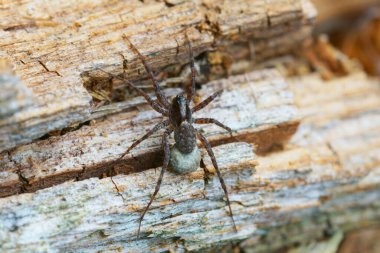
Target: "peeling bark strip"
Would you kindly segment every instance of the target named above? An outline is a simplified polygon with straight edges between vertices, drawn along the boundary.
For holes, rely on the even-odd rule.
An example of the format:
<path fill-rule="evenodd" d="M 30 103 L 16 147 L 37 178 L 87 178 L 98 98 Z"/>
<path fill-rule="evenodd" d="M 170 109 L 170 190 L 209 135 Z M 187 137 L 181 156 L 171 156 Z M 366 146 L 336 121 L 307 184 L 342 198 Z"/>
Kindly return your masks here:
<path fill-rule="evenodd" d="M 8 138 L 0 141 L 0 151 L 8 149 L 31 141 L 53 130 L 65 128 L 71 124 L 85 121 L 92 116 L 91 92 L 83 88 L 87 73 L 97 67 L 101 67 L 116 75 L 124 72 L 126 76 L 132 80 L 144 78 L 141 64 L 122 38 L 123 34 L 129 36 L 144 55 L 148 55 L 147 60 L 157 70 L 166 69 L 177 74 L 180 65 L 188 60 L 183 38 L 184 28 L 189 28 L 189 36 L 192 40 L 196 56 L 214 47 L 224 46 L 228 48 L 236 43 L 245 43 L 250 45 L 250 55 L 257 61 L 268 56 L 286 52 L 295 47 L 311 33 L 308 25 L 315 16 L 315 11 L 308 0 L 295 0 L 255 1 L 251 0 L 229 1 L 179 1 L 172 3 L 130 0 L 127 4 L 123 1 L 111 2 L 104 0 L 94 2 L 86 0 L 50 1 L 48 6 L 35 0 L 21 1 L 2 1 L 0 16 L 1 57 L 10 58 L 17 74 L 36 96 L 36 103 L 16 113 L 11 117 L 0 121 L 0 138 Z M 239 55 L 234 52 L 229 52 L 235 56 Z"/>
<path fill-rule="evenodd" d="M 161 120 L 161 116 L 153 110 L 143 111 L 134 110 L 129 112 L 112 115 L 89 126 L 85 126 L 78 130 L 59 136 L 19 147 L 8 153 L 3 153 L 0 157 L 0 168 L 4 171 L 0 175 L 0 196 L 6 196 L 25 191 L 33 191 L 73 179 L 79 180 L 114 171 L 128 173 L 162 165 L 161 140 L 161 134 L 156 134 L 140 144 L 126 156 L 122 161 L 120 157 L 134 141 Z M 258 152 L 267 149 L 273 145 L 282 143 L 290 137 L 295 131 L 299 122 L 292 95 L 285 81 L 276 70 L 264 70 L 211 82 L 203 86 L 198 95 L 204 98 L 223 87 L 224 91 L 221 96 L 195 116 L 200 117 L 212 116 L 232 128 L 235 137 L 231 139 L 230 135 L 224 130 L 216 126 L 210 125 L 196 125 L 214 145 L 238 140 L 256 143 Z M 20 180 L 15 180 L 17 174 Z"/>

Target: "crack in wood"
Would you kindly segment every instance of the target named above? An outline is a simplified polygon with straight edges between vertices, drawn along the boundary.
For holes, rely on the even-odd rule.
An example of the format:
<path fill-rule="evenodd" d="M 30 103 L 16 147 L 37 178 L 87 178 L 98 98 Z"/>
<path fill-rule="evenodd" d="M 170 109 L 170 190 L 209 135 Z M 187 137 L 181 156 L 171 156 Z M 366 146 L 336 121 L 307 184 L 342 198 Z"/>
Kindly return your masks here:
<path fill-rule="evenodd" d="M 38 60 L 38 62 L 47 72 L 51 72 L 56 74 L 58 76 L 62 77 L 60 73 L 57 71 L 53 71 L 48 69 L 45 63 L 44 63 L 40 60 Z"/>
<path fill-rule="evenodd" d="M 76 181 L 78 181 L 83 180 L 82 176 L 84 175 L 86 168 L 86 166 L 82 166 L 82 170 L 80 171 L 76 177 Z"/>
<path fill-rule="evenodd" d="M 18 182 L 22 185 L 18 186 L 18 190 L 16 190 L 16 193 L 23 193 L 27 192 L 27 187 L 29 184 L 29 182 L 27 178 L 22 175 L 22 168 L 20 164 L 15 160 L 13 159 L 12 154 L 11 156 L 12 151 L 6 151 L 8 158 L 9 161 L 14 164 L 16 168 L 15 171 L 18 177 Z"/>

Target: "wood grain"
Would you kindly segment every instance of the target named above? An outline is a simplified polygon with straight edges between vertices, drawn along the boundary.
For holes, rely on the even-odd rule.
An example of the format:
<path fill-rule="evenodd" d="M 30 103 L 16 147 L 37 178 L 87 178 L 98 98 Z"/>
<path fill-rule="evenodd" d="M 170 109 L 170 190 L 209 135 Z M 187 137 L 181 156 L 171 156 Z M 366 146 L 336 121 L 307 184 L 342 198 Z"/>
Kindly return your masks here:
<path fill-rule="evenodd" d="M 2 1 L 0 12 L 0 45 L 2 49 L 0 57 L 9 58 L 17 75 L 32 92 L 36 99 L 32 105 L 0 121 L 1 140 L 0 151 L 9 149 L 18 145 L 30 142 L 52 131 L 83 122 L 94 116 L 96 94 L 106 86 L 113 92 L 114 87 L 104 78 L 100 80 L 92 74 L 96 68 L 102 68 L 116 75 L 123 73 L 130 80 L 141 80 L 146 77 L 141 64 L 122 36 L 127 35 L 143 54 L 147 56 L 147 61 L 164 76 L 177 76 L 188 59 L 188 55 L 184 46 L 184 30 L 188 29 L 189 36 L 192 41 L 196 56 L 212 49 L 225 48 L 238 43 L 243 43 L 246 49 L 249 45 L 255 61 L 281 53 L 287 52 L 298 45 L 306 37 L 310 35 L 310 24 L 316 15 L 313 7 L 308 0 L 298 0 L 254 1 L 250 0 L 230 1 L 181 1 L 163 2 L 130 0 L 127 4 L 122 1 L 92 1 L 84 0 L 52 1 L 47 5 L 37 0 L 19 1 Z M 235 50 L 228 55 L 239 56 Z M 294 33 L 289 38 L 285 32 Z M 116 87 L 117 92 L 124 87 Z M 110 102 L 120 102 L 111 98 Z M 277 47 L 281 43 L 284 47 Z"/>
<path fill-rule="evenodd" d="M 311 3 L 303 0 L 243 1 L 188 1 L 184 0 L 112 2 L 57 0 L 48 5 L 34 1 L 1 2 L 0 17 L 1 57 L 9 59 L 15 73 L 1 73 L 0 85 L 10 87 L 12 98 L 6 102 L 7 108 L 15 101 L 20 102 L 0 116 L 0 137 L 7 136 L 0 149 L 9 149 L 0 154 L 0 196 L 9 196 L 0 199 L 0 252 L 219 252 L 239 248 L 245 252 L 269 252 L 317 241 L 335 235 L 325 244 L 336 248 L 346 232 L 380 224 L 380 81 L 369 77 L 356 68 L 324 80 L 320 74 L 306 71 L 301 76 L 285 77 L 272 69 L 247 72 L 263 59 L 288 52 L 310 34 L 310 23 L 316 15 Z M 155 135 L 124 158 L 119 158 L 132 142 L 161 119 L 143 100 L 124 88 L 123 84 L 99 73 L 96 68 L 101 67 L 115 75 L 121 74 L 143 87 L 149 85 L 141 65 L 120 35 L 127 34 L 157 70 L 166 94 L 172 96 L 182 91 L 177 86 L 187 81 L 188 69 L 184 64 L 188 61 L 183 36 L 183 28 L 188 29 L 197 56 L 198 82 L 203 87 L 197 91 L 196 102 L 222 87 L 224 94 L 198 116 L 213 116 L 234 129 L 235 139 L 214 126 L 201 127 L 210 140 L 229 191 L 238 233 L 234 232 L 219 181 L 211 162 L 204 151 L 200 169 L 189 175 L 166 173 L 161 189 L 143 222 L 141 238 L 136 238 L 138 219 L 154 190 L 162 157 L 159 146 L 160 134 Z M 39 140 L 33 140 L 52 130 L 68 128 Z"/>
<path fill-rule="evenodd" d="M 131 144 L 157 123 L 162 120 L 161 116 L 140 100 L 140 104 L 133 98 L 131 104 L 140 108 L 132 109 L 127 112 L 114 114 L 62 136 L 51 137 L 47 139 L 18 147 L 10 152 L 3 152 L 0 158 L 0 167 L 2 171 L 0 185 L 0 196 L 6 196 L 21 192 L 28 192 L 47 187 L 69 180 L 76 180 L 118 172 L 128 173 L 158 166 L 162 163 L 162 151 L 160 146 L 162 133 L 156 134 L 138 146 L 123 159 L 119 158 L 128 148 Z M 222 88 L 224 91 L 220 98 L 198 113 L 193 117 L 213 117 L 231 127 L 234 132 L 234 138 L 217 126 L 198 126 L 213 145 L 240 140 L 257 144 L 257 152 L 266 150 L 275 144 L 279 144 L 287 140 L 295 132 L 299 121 L 293 98 L 283 77 L 275 70 L 264 70 L 206 83 L 198 93 L 199 97 L 203 99 Z M 169 90 L 166 94 L 176 94 Z M 19 180 L 15 180 L 16 174 Z"/>
<path fill-rule="evenodd" d="M 95 251 L 106 252 L 161 252 L 169 250 L 179 252 L 207 250 L 218 251 L 218 247 L 236 245 L 248 252 L 272 251 L 321 238 L 336 231 L 347 231 L 379 223 L 380 217 L 380 134 L 380 88 L 378 80 L 368 78 L 365 74 L 359 72 L 325 82 L 319 75 L 313 74 L 287 80 L 304 120 L 288 144 L 280 146 L 265 154 L 255 154 L 251 145 L 243 143 L 231 143 L 216 147 L 215 151 L 221 170 L 229 189 L 238 232 L 234 232 L 225 204 L 219 182 L 208 158 L 204 156 L 204 169 L 189 175 L 166 174 L 160 193 L 144 220 L 141 239 L 136 239 L 137 220 L 140 213 L 147 203 L 155 185 L 159 172 L 153 169 L 128 175 L 120 175 L 102 179 L 94 178 L 77 182 L 69 182 L 35 192 L 0 199 L 0 246 L 3 251 L 12 252 L 40 251 L 91 252 Z"/>

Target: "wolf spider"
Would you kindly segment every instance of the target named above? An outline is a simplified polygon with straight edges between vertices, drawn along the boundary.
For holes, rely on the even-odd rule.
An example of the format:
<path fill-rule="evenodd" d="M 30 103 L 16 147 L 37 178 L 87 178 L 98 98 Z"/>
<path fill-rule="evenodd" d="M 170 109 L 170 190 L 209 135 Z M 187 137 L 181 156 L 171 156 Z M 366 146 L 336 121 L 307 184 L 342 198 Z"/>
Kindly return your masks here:
<path fill-rule="evenodd" d="M 196 142 L 197 136 L 205 148 L 208 154 L 216 171 L 226 198 L 226 200 L 229 210 L 229 214 L 232 220 L 235 232 L 237 231 L 226 186 L 217 164 L 217 162 L 211 146 L 203 134 L 194 127 L 192 123 L 199 124 L 214 124 L 228 131 L 232 137 L 232 129 L 213 118 L 193 118 L 192 114 L 204 108 L 217 97 L 222 93 L 222 89 L 216 92 L 198 104 L 192 107 L 190 105 L 195 92 L 195 79 L 196 73 L 192 45 L 186 33 L 185 33 L 190 57 L 191 79 L 191 85 L 187 92 L 186 97 L 182 94 L 177 95 L 170 103 L 161 91 L 159 84 L 145 58 L 125 34 L 123 37 L 130 45 L 133 51 L 137 54 L 145 68 L 152 82 L 157 100 L 153 100 L 150 96 L 130 82 L 123 79 L 129 87 L 136 91 L 139 95 L 143 96 L 153 109 L 168 118 L 155 125 L 154 127 L 139 139 L 134 142 L 120 157 L 123 157 L 139 144 L 154 133 L 161 129 L 165 129 L 162 140 L 162 146 L 164 150 L 164 159 L 161 172 L 153 194 L 150 199 L 139 220 L 139 225 L 137 235 L 139 237 L 141 225 L 144 217 L 160 188 L 164 174 L 170 163 L 172 170 L 180 174 L 184 174 L 196 171 L 200 165 L 201 155 Z M 175 145 L 170 150 L 168 140 L 169 136 L 174 131 Z"/>

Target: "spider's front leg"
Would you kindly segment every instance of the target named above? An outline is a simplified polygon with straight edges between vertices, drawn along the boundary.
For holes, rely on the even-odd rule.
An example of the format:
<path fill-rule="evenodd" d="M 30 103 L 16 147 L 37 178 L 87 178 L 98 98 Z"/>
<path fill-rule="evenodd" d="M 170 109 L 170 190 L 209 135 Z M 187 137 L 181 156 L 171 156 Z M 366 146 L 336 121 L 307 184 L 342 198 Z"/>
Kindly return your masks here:
<path fill-rule="evenodd" d="M 168 116 L 168 110 L 163 106 L 152 99 L 149 95 L 139 88 L 134 85 L 133 83 L 129 81 L 124 78 L 117 76 L 115 76 L 108 72 L 99 68 L 94 68 L 110 76 L 112 76 L 112 78 L 115 78 L 125 82 L 127 85 L 129 87 L 135 91 L 140 95 L 144 97 L 146 101 L 150 104 L 153 109 L 158 112 L 165 116 Z"/>
<path fill-rule="evenodd" d="M 185 36 L 188 43 L 189 52 L 190 60 L 191 78 L 191 84 L 190 82 L 191 87 L 189 89 L 187 93 L 187 102 L 189 106 L 193 96 L 195 93 L 195 86 L 196 78 L 195 80 L 196 73 L 193 51 L 191 42 L 188 36 L 186 31 Z"/>
<path fill-rule="evenodd" d="M 170 104 L 165 96 L 162 92 L 160 88 L 159 84 L 151 68 L 147 62 L 146 62 L 145 58 L 136 47 L 129 39 L 126 35 L 123 35 L 123 37 L 131 46 L 133 51 L 135 51 L 143 64 L 144 67 L 149 76 L 152 81 L 155 92 L 156 95 L 160 105 L 161 105 L 166 109 L 170 108 Z"/>
<path fill-rule="evenodd" d="M 195 106 L 191 109 L 192 113 L 196 112 L 202 109 L 208 105 L 210 103 L 217 97 L 222 94 L 223 90 L 220 90 L 214 93 L 210 96 Z"/>
<path fill-rule="evenodd" d="M 169 141 L 168 140 L 169 136 L 173 130 L 171 129 L 167 129 L 163 135 L 162 144 L 164 151 L 164 160 L 160 175 L 153 194 L 150 199 L 149 203 L 148 204 L 144 210 L 139 220 L 139 224 L 138 228 L 137 237 L 139 237 L 140 233 L 141 224 L 145 215 L 153 201 L 159 190 L 161 185 L 164 174 L 168 166 L 170 157 Z"/>

